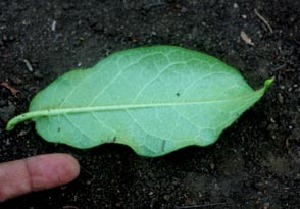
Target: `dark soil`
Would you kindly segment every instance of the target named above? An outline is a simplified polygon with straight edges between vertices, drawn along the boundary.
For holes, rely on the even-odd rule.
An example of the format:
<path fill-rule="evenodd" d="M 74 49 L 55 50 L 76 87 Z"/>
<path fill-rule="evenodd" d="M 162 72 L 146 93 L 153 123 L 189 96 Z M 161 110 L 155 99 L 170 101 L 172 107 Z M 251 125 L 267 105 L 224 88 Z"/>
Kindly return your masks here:
<path fill-rule="evenodd" d="M 18 208 L 33 209 L 45 208 L 66 209 L 129 208 L 252 208 L 300 208 L 300 100 L 300 0 L 200 0 L 144 0 L 136 1 L 118 0 L 54 1 L 38 0 L 1 0 L 0 7 L 0 161 L 7 161 L 44 153 L 62 152 L 72 154 L 80 161 L 82 168 L 81 177 L 66 186 L 48 191 L 28 195 L 12 200 L 0 205 L 0 209 L 14 209 Z M 226 130 L 214 145 L 204 148 L 196 147 L 186 148 L 163 157 L 151 159 L 137 156 L 130 148 L 118 145 L 107 145 L 84 151 L 45 142 L 36 133 L 33 122 L 24 122 L 9 133 L 3 129 L 9 118 L 28 110 L 30 101 L 36 93 L 43 89 L 62 73 L 74 68 L 91 66 L 107 55 L 120 50 L 158 44 L 164 44 L 181 46 L 210 54 L 239 69 L 250 84 L 255 88 L 262 86 L 264 80 L 274 75 L 276 81 L 265 96 L 236 122 Z M 247 44 L 239 37 L 242 30 L 251 38 L 254 45 Z M 271 28 L 255 13 L 254 8 L 265 18 Z M 32 69 L 28 68 L 25 60 L 32 64 Z"/>

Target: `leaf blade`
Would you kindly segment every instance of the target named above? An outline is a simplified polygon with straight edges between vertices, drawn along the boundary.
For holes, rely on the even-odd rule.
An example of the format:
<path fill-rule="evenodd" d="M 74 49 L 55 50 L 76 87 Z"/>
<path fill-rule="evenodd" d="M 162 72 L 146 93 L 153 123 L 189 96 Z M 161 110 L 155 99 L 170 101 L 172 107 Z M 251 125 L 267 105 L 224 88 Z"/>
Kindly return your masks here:
<path fill-rule="evenodd" d="M 36 122 L 38 133 L 49 142 L 64 143 L 77 148 L 89 148 L 105 143 L 114 143 L 125 144 L 133 148 L 138 154 L 152 157 L 162 155 L 189 145 L 207 146 L 215 141 L 223 129 L 227 127 L 243 112 L 255 103 L 263 94 L 271 83 L 266 82 L 264 88 L 255 92 L 244 80 L 238 71 L 214 58 L 200 53 L 176 47 L 159 46 L 135 49 L 116 53 L 101 61 L 91 69 L 70 71 L 62 76 L 35 97 L 31 104 L 29 113 L 36 114 L 33 118 Z M 51 103 L 46 102 L 50 98 Z"/>

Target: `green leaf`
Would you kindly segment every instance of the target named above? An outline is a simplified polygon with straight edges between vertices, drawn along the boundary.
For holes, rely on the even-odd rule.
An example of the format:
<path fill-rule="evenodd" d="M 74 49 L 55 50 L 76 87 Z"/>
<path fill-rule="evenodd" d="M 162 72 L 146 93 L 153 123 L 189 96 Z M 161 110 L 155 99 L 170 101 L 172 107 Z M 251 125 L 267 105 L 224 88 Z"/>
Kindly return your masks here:
<path fill-rule="evenodd" d="M 213 57 L 193 51 L 177 47 L 165 46 L 155 46 L 128 50 L 116 53 L 106 58 L 91 68 L 84 70 L 75 70 L 65 73 L 35 97 L 31 103 L 29 112 L 18 116 L 9 121 L 7 125 L 8 130 L 12 129 L 16 123 L 32 118 L 36 123 L 36 128 L 39 134 L 48 142 L 61 143 L 78 148 L 89 148 L 106 143 L 124 144 L 130 146 L 140 155 L 153 157 L 162 155 L 184 147 L 193 145 L 206 146 L 215 142 L 223 129 L 233 123 L 242 113 L 259 100 L 271 83 L 272 79 L 266 81 L 262 89 L 255 91 L 246 83 L 238 71 Z"/>

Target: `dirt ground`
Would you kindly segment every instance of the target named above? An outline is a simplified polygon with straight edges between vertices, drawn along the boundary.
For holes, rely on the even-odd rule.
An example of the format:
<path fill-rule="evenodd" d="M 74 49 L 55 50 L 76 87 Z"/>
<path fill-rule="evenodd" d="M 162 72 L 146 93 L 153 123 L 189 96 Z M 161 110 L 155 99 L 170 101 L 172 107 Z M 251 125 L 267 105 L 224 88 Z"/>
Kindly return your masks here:
<path fill-rule="evenodd" d="M 48 191 L 28 195 L 1 204 L 0 209 L 43 209 L 47 208 L 64 209 L 137 208 L 168 208 L 255 209 L 300 208 L 300 96 L 300 1 L 292 0 L 167 0 L 88 0 L 84 1 L 8 0 L 0 0 L 0 162 L 46 153 L 60 152 L 72 154 L 81 162 L 82 170 L 80 177 L 66 186 Z M 186 148 L 162 157 L 152 159 L 137 156 L 130 148 L 118 145 L 106 145 L 88 150 L 78 150 L 66 146 L 47 143 L 37 135 L 33 122 L 26 122 L 17 126 L 15 130 L 8 132 L 3 129 L 9 118 L 26 111 L 33 96 L 64 72 L 75 68 L 92 66 L 100 59 L 114 52 L 139 46 L 156 45 L 160 44 L 182 46 L 212 55 L 239 69 L 250 84 L 255 88 L 262 86 L 264 80 L 274 75 L 276 81 L 262 99 L 226 130 L 215 144 L 206 148 L 194 147 Z M 240 35 L 242 30 L 252 41 L 242 39 Z"/>

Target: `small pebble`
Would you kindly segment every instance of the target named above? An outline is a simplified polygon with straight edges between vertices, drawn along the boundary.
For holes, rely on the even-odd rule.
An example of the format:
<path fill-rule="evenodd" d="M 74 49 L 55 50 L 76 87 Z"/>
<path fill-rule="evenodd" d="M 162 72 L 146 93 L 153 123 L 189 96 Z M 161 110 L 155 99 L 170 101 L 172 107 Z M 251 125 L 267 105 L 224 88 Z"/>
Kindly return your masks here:
<path fill-rule="evenodd" d="M 86 185 L 91 185 L 91 180 L 87 180 L 86 183 Z"/>
<path fill-rule="evenodd" d="M 284 98 L 280 92 L 278 95 L 278 99 L 281 104 L 285 103 L 284 102 Z"/>
<path fill-rule="evenodd" d="M 165 201 L 169 201 L 170 199 L 170 195 L 164 195 L 163 198 Z"/>

